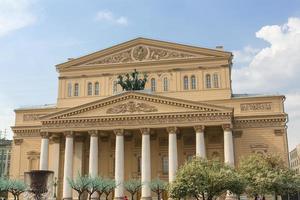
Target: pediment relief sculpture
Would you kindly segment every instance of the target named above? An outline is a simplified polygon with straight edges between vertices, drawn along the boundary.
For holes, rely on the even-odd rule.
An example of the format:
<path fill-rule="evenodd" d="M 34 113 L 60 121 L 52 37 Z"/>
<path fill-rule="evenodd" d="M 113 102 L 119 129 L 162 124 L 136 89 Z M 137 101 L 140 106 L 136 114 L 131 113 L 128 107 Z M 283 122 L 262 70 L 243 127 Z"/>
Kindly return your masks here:
<path fill-rule="evenodd" d="M 122 104 L 118 105 L 108 109 L 106 112 L 108 114 L 118 114 L 129 113 L 133 113 L 138 112 L 136 113 L 145 112 L 155 112 L 159 110 L 154 106 L 152 106 L 148 104 L 140 102 L 129 101 L 129 102 Z"/>
<path fill-rule="evenodd" d="M 167 49 L 165 49 L 154 47 L 143 45 L 139 45 L 128 49 L 127 49 L 121 52 L 115 53 L 116 54 L 106 56 L 106 57 L 95 60 L 88 63 L 86 64 L 109 64 L 126 63 L 133 62 L 146 61 L 161 60 L 181 58 L 187 58 L 196 57 L 196 55 L 189 53 L 178 51 Z"/>

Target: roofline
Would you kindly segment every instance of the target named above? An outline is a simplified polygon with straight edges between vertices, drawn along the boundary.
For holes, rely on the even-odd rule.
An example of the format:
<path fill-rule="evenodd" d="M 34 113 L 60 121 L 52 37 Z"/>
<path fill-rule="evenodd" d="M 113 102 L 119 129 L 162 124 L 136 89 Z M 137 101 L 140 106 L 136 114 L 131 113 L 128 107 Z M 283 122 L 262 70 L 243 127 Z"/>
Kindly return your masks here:
<path fill-rule="evenodd" d="M 29 107 L 22 107 L 14 109 L 14 112 L 22 111 L 37 110 L 46 110 L 55 109 L 59 108 L 57 106 L 57 104 L 50 104 L 49 103 L 49 107 L 45 107 L 44 108 L 42 107 L 36 107 L 36 108 L 28 106 Z M 54 106 L 52 107 L 50 107 L 50 106 Z M 42 106 L 44 105 L 39 105 Z"/>
<path fill-rule="evenodd" d="M 211 51 L 215 51 L 213 52 L 228 54 L 228 55 L 226 56 L 231 57 L 233 56 L 232 52 L 210 48 L 196 46 L 183 44 L 179 43 L 172 42 L 159 40 L 147 38 L 139 37 L 134 39 L 133 39 L 117 44 L 110 47 L 105 48 L 98 51 L 93 52 L 86 55 L 80 56 L 71 60 L 55 65 L 57 70 L 61 67 L 72 63 L 76 64 L 80 59 L 90 57 L 96 54 L 106 51 L 110 50 L 117 47 L 125 46 L 133 42 L 144 41 L 156 42 L 169 44 L 172 45 L 177 45 L 182 46 L 188 48 L 196 48 Z"/>
<path fill-rule="evenodd" d="M 286 98 L 285 95 L 279 95 L 281 94 L 275 95 L 270 95 L 272 94 L 268 95 L 263 95 L 265 94 L 259 95 L 259 94 L 256 96 L 246 96 L 236 97 L 232 96 L 231 99 L 245 99 L 260 98 L 267 98 L 276 97 L 280 97 L 285 99 Z"/>

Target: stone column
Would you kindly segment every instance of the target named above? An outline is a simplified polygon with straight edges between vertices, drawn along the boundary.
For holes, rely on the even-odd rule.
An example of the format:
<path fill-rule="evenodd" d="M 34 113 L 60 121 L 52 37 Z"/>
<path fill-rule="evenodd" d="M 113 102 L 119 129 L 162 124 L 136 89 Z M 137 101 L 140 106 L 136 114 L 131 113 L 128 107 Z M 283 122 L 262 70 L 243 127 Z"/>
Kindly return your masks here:
<path fill-rule="evenodd" d="M 198 125 L 200 126 L 195 126 L 194 129 L 196 133 L 196 156 L 203 158 L 206 158 L 206 149 L 205 144 L 204 131 L 205 127 L 202 125 Z"/>
<path fill-rule="evenodd" d="M 150 141 L 150 129 L 148 128 L 142 128 L 140 130 L 142 134 L 142 155 L 141 160 L 142 158 L 141 169 L 141 178 L 142 186 L 141 195 L 141 199 L 152 199 L 151 194 L 151 190 L 149 185 L 151 181 L 151 160 Z"/>
<path fill-rule="evenodd" d="M 72 190 L 68 182 L 68 179 L 71 179 L 73 174 L 73 135 L 72 131 L 69 131 L 65 133 L 66 138 L 65 147 L 64 167 L 63 186 L 63 199 L 66 200 L 71 200 L 72 198 Z"/>
<path fill-rule="evenodd" d="M 40 160 L 40 167 L 39 165 L 40 170 L 48 170 L 48 160 L 49 144 L 49 136 L 47 132 L 42 132 L 41 135 L 42 138 L 41 141 Z"/>
<path fill-rule="evenodd" d="M 177 129 L 176 127 L 168 127 L 167 129 L 169 136 L 168 152 L 169 164 L 169 183 L 173 182 L 175 179 L 176 171 L 178 166 L 177 151 L 177 137 L 176 133 Z"/>
<path fill-rule="evenodd" d="M 54 178 L 55 176 L 58 180 L 59 167 L 60 153 L 60 137 L 58 136 L 52 136 L 51 139 L 52 145 L 51 143 L 52 147 L 52 156 L 50 157 L 54 158 L 52 160 L 52 169 L 54 172 Z"/>
<path fill-rule="evenodd" d="M 93 131 L 89 131 L 90 136 L 90 140 L 89 165 L 89 173 L 91 177 L 95 177 L 98 176 L 98 131 L 96 130 L 91 130 Z M 92 195 L 92 199 L 96 199 L 98 196 L 96 192 Z"/>
<path fill-rule="evenodd" d="M 229 165 L 234 167 L 234 162 L 235 164 L 234 157 L 233 140 L 232 132 L 232 128 L 230 124 L 226 124 L 222 126 L 224 131 L 224 162 Z"/>
<path fill-rule="evenodd" d="M 224 133 L 224 162 L 229 165 L 233 167 L 234 167 L 234 154 L 233 143 L 232 128 L 231 124 L 225 124 L 221 127 L 223 127 Z M 226 196 L 225 200 L 235 200 L 236 198 L 236 196 L 228 190 Z"/>
<path fill-rule="evenodd" d="M 122 129 L 117 129 L 113 131 L 116 135 L 115 152 L 115 179 L 117 186 L 115 189 L 115 199 L 123 199 L 124 195 L 124 130 Z"/>

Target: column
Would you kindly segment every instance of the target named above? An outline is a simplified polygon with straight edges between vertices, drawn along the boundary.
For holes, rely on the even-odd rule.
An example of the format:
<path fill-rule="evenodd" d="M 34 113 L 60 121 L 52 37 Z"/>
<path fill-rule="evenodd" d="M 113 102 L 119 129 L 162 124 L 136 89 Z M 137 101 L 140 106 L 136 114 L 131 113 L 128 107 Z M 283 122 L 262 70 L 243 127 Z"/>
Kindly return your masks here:
<path fill-rule="evenodd" d="M 229 165 L 234 167 L 234 154 L 233 143 L 232 128 L 230 124 L 225 124 L 224 126 L 223 124 L 224 136 L 224 162 Z"/>
<path fill-rule="evenodd" d="M 49 136 L 47 132 L 42 132 L 41 135 L 42 138 L 41 141 L 40 160 L 40 170 L 48 170 L 48 160 L 49 144 Z"/>
<path fill-rule="evenodd" d="M 151 194 L 151 190 L 149 185 L 151 181 L 151 160 L 150 141 L 150 129 L 148 128 L 142 128 L 140 130 L 142 134 L 142 155 L 141 160 L 142 158 L 141 169 L 141 178 L 142 186 L 141 195 L 141 199 L 152 199 Z"/>
<path fill-rule="evenodd" d="M 86 174 L 83 174 L 83 152 L 84 138 L 82 135 L 78 134 L 77 134 L 73 136 L 74 138 L 73 163 L 73 179 L 74 179 L 79 175 L 77 174 L 84 175 Z M 76 199 L 77 197 L 77 193 L 74 189 L 73 191 L 72 189 L 73 199 Z"/>
<path fill-rule="evenodd" d="M 124 184 L 123 186 L 124 178 L 124 134 L 123 136 L 124 130 L 122 129 L 116 129 L 118 130 L 114 130 L 114 132 L 116 135 L 115 154 L 115 179 L 117 186 L 115 189 L 115 199 L 123 199 L 124 195 Z"/>
<path fill-rule="evenodd" d="M 65 147 L 64 166 L 63 186 L 63 199 L 66 200 L 71 200 L 72 198 L 72 190 L 68 182 L 68 179 L 72 178 L 73 172 L 73 135 L 72 131 L 69 131 L 65 133 L 66 138 Z"/>
<path fill-rule="evenodd" d="M 6 152 L 5 162 L 4 171 L 4 176 L 7 176 L 8 175 L 7 171 L 8 173 L 8 158 L 10 153 L 10 149 L 7 149 Z"/>
<path fill-rule="evenodd" d="M 170 183 L 175 180 L 175 177 L 178 164 L 177 155 L 177 137 L 176 133 L 177 129 L 176 127 L 168 127 L 167 129 L 169 136 L 168 152 L 169 162 L 169 183 Z"/>
<path fill-rule="evenodd" d="M 229 165 L 233 167 L 234 167 L 234 154 L 233 143 L 232 128 L 231 124 L 225 124 L 221 127 L 223 127 L 224 133 L 224 162 Z M 226 196 L 225 200 L 235 200 L 236 198 L 236 196 L 228 190 Z"/>
<path fill-rule="evenodd" d="M 95 177 L 98 176 L 98 131 L 96 130 L 91 130 L 93 131 L 89 131 L 90 136 L 90 140 L 89 165 L 89 173 L 91 177 Z M 92 199 L 97 199 L 98 196 L 96 192 L 92 195 Z"/>
<path fill-rule="evenodd" d="M 60 153 L 60 137 L 58 136 L 52 136 L 51 138 L 52 152 L 52 156 L 50 157 L 54 158 L 52 160 L 52 169 L 54 172 L 54 178 L 55 176 L 58 180 L 59 167 Z"/>
<path fill-rule="evenodd" d="M 196 133 L 196 156 L 203 158 L 206 158 L 206 149 L 205 144 L 204 131 L 205 127 L 202 125 L 198 125 L 200 126 L 195 126 L 194 129 Z"/>

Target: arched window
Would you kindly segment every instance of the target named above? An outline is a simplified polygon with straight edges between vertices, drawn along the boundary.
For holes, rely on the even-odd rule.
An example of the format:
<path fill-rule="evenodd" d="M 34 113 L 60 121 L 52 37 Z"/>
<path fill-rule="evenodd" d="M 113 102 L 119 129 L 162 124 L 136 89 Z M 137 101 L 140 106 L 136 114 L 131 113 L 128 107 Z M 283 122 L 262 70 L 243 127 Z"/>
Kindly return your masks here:
<path fill-rule="evenodd" d="M 191 89 L 196 89 L 196 79 L 195 75 L 192 75 L 191 78 Z"/>
<path fill-rule="evenodd" d="M 164 91 L 168 91 L 169 87 L 169 82 L 167 77 L 166 76 L 163 80 L 163 87 Z"/>
<path fill-rule="evenodd" d="M 113 94 L 117 93 L 117 81 L 113 81 Z"/>
<path fill-rule="evenodd" d="M 151 91 L 154 92 L 156 91 L 156 83 L 155 78 L 152 78 L 151 81 Z"/>
<path fill-rule="evenodd" d="M 206 88 L 211 88 L 211 76 L 212 75 L 208 74 L 206 76 Z"/>
<path fill-rule="evenodd" d="M 213 75 L 213 82 L 214 88 L 219 88 L 219 84 L 218 75 L 219 74 L 215 73 Z"/>
<path fill-rule="evenodd" d="M 72 84 L 70 81 L 68 84 L 68 92 L 67 90 L 68 94 L 67 92 L 69 98 L 70 97 L 72 96 Z"/>
<path fill-rule="evenodd" d="M 100 91 L 100 87 L 99 82 L 96 82 L 94 86 L 94 93 L 95 95 L 99 95 Z"/>
<path fill-rule="evenodd" d="M 87 86 L 87 92 L 88 96 L 91 96 L 92 94 L 92 84 L 90 81 Z"/>
<path fill-rule="evenodd" d="M 74 96 L 79 96 L 79 85 L 80 84 L 76 83 L 74 85 Z"/>
<path fill-rule="evenodd" d="M 184 81 L 183 79 L 184 83 L 184 90 L 188 90 L 189 86 L 189 84 L 188 77 L 186 76 L 184 76 Z"/>

